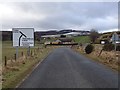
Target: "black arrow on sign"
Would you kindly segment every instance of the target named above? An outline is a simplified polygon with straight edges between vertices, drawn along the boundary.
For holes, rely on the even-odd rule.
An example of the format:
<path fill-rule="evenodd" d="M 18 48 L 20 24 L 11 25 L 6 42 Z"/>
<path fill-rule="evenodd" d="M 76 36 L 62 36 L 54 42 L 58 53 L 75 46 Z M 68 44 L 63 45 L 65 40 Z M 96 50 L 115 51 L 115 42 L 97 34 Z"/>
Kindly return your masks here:
<path fill-rule="evenodd" d="M 22 36 L 27 37 L 25 34 L 20 31 L 18 31 L 22 34 L 21 35 L 19 38 L 19 47 L 20 45 L 21 38 Z"/>

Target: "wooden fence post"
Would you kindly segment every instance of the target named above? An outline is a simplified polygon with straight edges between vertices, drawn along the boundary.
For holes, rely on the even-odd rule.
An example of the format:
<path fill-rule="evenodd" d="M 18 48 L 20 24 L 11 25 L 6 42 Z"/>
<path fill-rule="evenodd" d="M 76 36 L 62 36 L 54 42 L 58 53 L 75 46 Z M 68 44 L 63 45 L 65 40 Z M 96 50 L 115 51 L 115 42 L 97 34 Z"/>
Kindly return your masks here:
<path fill-rule="evenodd" d="M 45 49 L 47 46 L 48 45 L 45 45 Z"/>
<path fill-rule="evenodd" d="M 34 56 L 35 54 L 35 48 L 34 50 Z"/>
<path fill-rule="evenodd" d="M 7 57 L 5 55 L 5 66 L 7 66 Z"/>
<path fill-rule="evenodd" d="M 23 57 L 23 52 L 21 52 L 21 56 Z"/>
<path fill-rule="evenodd" d="M 102 48 L 98 56 L 99 57 L 100 56 L 103 50 Z"/>
<path fill-rule="evenodd" d="M 31 57 L 32 55 L 32 49 L 31 51 Z"/>
<path fill-rule="evenodd" d="M 14 56 L 15 62 L 17 57 L 15 53 Z"/>

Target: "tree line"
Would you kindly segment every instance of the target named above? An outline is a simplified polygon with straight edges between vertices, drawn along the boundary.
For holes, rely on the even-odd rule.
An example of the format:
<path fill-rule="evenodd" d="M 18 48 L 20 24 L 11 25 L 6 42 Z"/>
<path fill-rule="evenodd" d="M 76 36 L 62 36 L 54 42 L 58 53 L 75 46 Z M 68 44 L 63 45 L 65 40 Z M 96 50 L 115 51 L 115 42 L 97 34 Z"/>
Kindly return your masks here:
<path fill-rule="evenodd" d="M 12 31 L 2 31 L 0 32 L 2 35 L 2 39 L 0 40 L 5 41 L 12 41 L 13 36 L 12 38 L 13 34 Z M 35 40 L 37 40 L 39 41 L 40 40 L 40 36 L 39 33 L 35 32 L 34 34 L 35 38 L 34 36 Z"/>

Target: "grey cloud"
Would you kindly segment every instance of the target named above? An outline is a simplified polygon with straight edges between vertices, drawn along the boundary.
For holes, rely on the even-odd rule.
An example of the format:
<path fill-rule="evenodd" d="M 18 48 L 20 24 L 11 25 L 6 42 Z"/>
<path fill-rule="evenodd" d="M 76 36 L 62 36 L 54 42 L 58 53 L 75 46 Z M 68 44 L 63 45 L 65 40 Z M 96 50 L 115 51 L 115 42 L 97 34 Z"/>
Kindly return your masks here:
<path fill-rule="evenodd" d="M 117 22 L 113 22 L 105 21 L 107 17 L 112 17 L 116 19 L 117 21 L 118 11 L 118 4 L 114 2 L 102 2 L 104 3 L 96 2 L 84 2 L 86 3 L 80 2 L 70 2 L 72 3 L 66 2 L 49 2 L 45 3 L 41 2 L 37 3 L 29 2 L 25 3 L 26 2 L 22 3 L 13 3 L 9 4 L 12 6 L 13 5 L 15 11 L 17 10 L 21 12 L 21 13 L 24 12 L 27 14 L 27 13 L 31 13 L 31 15 L 35 15 L 34 14 L 38 15 L 38 19 L 39 17 L 39 15 L 45 15 L 45 18 L 41 20 L 34 20 L 34 18 L 31 19 L 26 21 L 20 19 L 12 21 L 12 25 L 11 23 L 11 19 L 10 19 L 6 17 L 7 19 L 3 21 L 3 28 L 20 27 L 18 26 L 27 27 L 27 26 L 29 27 L 31 26 L 36 28 L 45 29 L 63 29 L 76 26 L 81 27 L 86 27 L 89 29 L 93 28 L 91 27 L 95 27 L 99 30 L 105 30 L 110 29 L 117 28 Z M 101 22 L 98 21 L 98 19 L 103 19 L 103 21 Z M 80 29 L 79 27 L 78 29 Z"/>

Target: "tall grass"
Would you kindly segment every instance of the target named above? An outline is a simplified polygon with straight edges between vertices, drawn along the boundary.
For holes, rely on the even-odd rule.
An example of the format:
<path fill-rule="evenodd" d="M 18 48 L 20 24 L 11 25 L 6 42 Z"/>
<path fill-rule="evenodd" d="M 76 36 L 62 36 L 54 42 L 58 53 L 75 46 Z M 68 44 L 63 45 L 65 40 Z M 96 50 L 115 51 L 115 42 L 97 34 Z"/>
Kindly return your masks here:
<path fill-rule="evenodd" d="M 7 59 L 11 59 L 14 58 L 14 54 L 16 53 L 16 48 L 12 46 L 12 41 L 3 41 L 2 44 L 2 61 L 4 61 L 4 57 L 7 56 Z M 24 48 L 20 47 L 18 49 L 18 56 L 20 57 L 21 56 L 21 52 L 23 52 L 25 56 L 27 54 L 28 48 Z M 35 42 L 35 47 L 31 47 L 31 51 L 33 48 L 37 48 L 39 46 L 38 42 Z"/>

